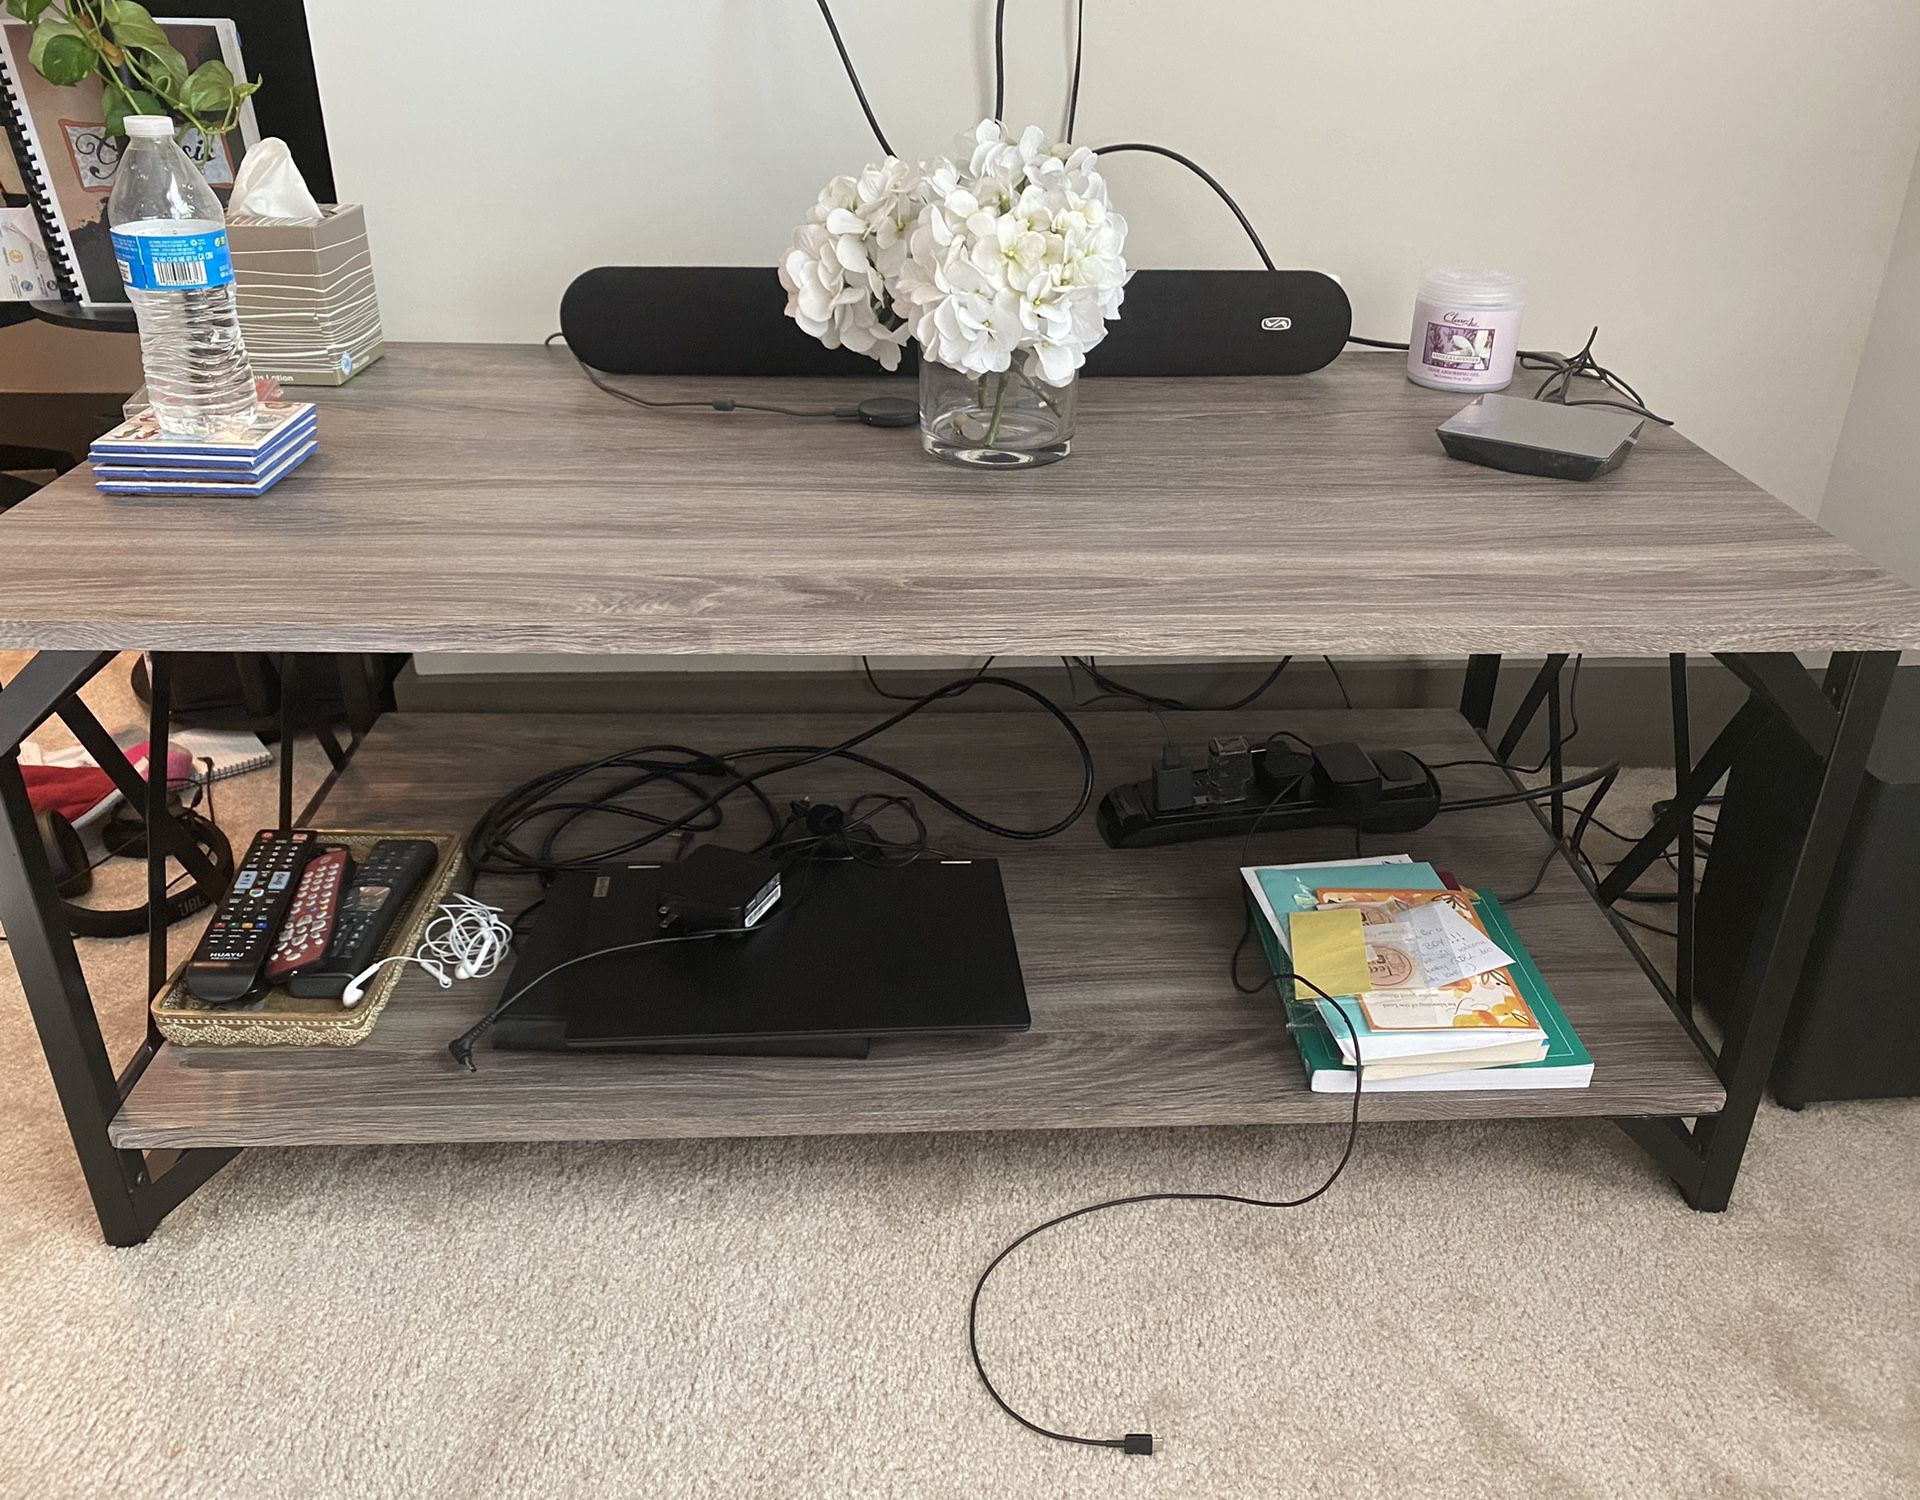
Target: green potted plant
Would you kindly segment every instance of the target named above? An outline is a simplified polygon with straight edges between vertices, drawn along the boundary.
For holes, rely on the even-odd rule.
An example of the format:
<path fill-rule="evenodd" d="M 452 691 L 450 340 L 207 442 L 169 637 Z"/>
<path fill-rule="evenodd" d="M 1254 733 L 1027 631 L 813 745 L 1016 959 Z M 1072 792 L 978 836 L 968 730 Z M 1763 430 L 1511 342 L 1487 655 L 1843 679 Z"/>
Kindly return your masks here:
<path fill-rule="evenodd" d="M 243 102 L 260 88 L 260 81 L 237 81 L 224 61 L 209 59 L 192 70 L 147 9 L 128 0 L 4 0 L 7 13 L 34 26 L 28 57 L 33 68 L 54 85 L 73 86 L 96 74 L 103 84 L 106 128 L 111 135 L 124 136 L 124 119 L 130 115 L 169 115 L 185 127 L 196 155 L 203 164 L 212 157 L 213 142 L 235 128 Z"/>

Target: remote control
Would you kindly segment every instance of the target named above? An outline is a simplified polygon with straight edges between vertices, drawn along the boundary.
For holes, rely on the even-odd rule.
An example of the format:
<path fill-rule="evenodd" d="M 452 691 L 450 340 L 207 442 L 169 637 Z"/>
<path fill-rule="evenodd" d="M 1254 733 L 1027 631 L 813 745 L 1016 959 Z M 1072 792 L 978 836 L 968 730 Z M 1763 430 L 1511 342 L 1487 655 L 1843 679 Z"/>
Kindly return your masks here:
<path fill-rule="evenodd" d="M 278 941 L 264 971 L 268 985 L 280 984 L 297 971 L 317 964 L 326 954 L 353 862 L 346 849 L 335 847 L 321 850 L 308 861 L 280 930 Z"/>
<path fill-rule="evenodd" d="M 388 839 L 378 842 L 354 875 L 339 905 L 339 913 L 324 957 L 317 967 L 289 977 L 286 988 L 295 996 L 309 998 L 341 997 L 352 979 L 379 958 L 382 944 L 420 886 L 432 872 L 438 860 L 438 847 L 429 840 Z"/>
<path fill-rule="evenodd" d="M 264 830 L 256 835 L 224 901 L 203 936 L 186 971 L 187 992 L 204 1004 L 218 1006 L 244 1003 L 265 989 L 263 970 L 303 869 L 317 845 L 313 830 L 298 829 L 290 831 Z"/>

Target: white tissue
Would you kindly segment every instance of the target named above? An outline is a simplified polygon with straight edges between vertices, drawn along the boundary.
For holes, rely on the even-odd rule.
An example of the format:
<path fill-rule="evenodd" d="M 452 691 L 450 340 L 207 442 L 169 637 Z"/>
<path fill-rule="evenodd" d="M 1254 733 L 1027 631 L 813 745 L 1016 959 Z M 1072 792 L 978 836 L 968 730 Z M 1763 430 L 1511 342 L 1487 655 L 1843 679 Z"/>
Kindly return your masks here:
<path fill-rule="evenodd" d="M 269 137 L 247 150 L 237 173 L 228 208 L 229 217 L 243 215 L 278 221 L 318 221 L 324 216 L 282 139 Z"/>

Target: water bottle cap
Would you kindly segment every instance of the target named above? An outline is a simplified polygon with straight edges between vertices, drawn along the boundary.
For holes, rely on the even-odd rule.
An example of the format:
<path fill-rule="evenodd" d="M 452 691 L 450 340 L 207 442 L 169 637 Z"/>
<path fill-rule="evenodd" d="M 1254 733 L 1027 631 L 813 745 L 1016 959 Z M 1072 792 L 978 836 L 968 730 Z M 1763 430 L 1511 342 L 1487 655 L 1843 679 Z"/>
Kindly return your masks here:
<path fill-rule="evenodd" d="M 164 115 L 130 115 L 125 117 L 124 124 L 127 134 L 134 139 L 172 139 L 175 129 L 173 119 Z"/>

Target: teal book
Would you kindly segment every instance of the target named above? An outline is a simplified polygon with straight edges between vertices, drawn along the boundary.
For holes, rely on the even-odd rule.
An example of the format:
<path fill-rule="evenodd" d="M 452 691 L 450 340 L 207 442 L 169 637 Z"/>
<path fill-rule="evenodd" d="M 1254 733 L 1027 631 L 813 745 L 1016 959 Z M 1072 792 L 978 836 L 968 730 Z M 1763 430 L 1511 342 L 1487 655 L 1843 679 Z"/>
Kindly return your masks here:
<path fill-rule="evenodd" d="M 1314 910 L 1316 903 L 1315 892 L 1322 888 L 1433 890 L 1445 889 L 1446 883 L 1430 864 L 1387 859 L 1348 863 L 1334 862 L 1308 865 L 1245 867 L 1242 871 L 1255 906 L 1256 917 L 1273 926 L 1283 948 L 1288 946 L 1284 922 L 1289 912 Z"/>
<path fill-rule="evenodd" d="M 1585 1088 L 1590 1083 L 1594 1064 L 1494 895 L 1476 891 L 1473 904 L 1489 936 L 1514 958 L 1509 968 L 1547 1038 L 1547 1054 L 1538 1061 L 1415 1076 L 1368 1079 L 1363 1092 L 1474 1091 L 1501 1089 Z M 1286 981 L 1292 972 L 1289 958 L 1250 893 L 1256 916 L 1255 927 L 1288 1005 L 1293 1034 L 1314 1092 L 1351 1093 L 1355 1086 L 1356 1071 L 1345 1064 L 1318 1008 L 1298 1003 Z"/>

